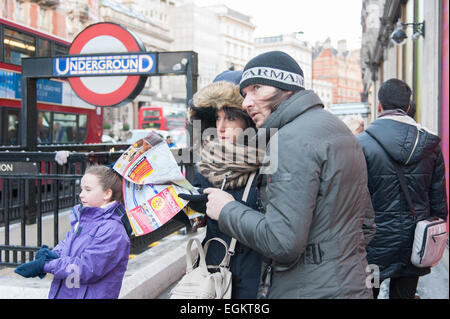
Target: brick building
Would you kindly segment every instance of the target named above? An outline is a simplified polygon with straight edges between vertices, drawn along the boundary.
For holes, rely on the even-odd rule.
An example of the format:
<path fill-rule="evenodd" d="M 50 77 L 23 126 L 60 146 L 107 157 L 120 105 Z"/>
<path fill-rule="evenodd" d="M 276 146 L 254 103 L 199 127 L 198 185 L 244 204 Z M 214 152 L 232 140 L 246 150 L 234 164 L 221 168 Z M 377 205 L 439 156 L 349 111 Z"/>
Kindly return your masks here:
<path fill-rule="evenodd" d="M 313 80 L 317 80 L 329 82 L 333 85 L 332 90 L 332 104 L 359 102 L 361 101 L 361 94 L 363 90 L 360 63 L 360 50 L 347 50 L 346 41 L 342 40 L 338 42 L 338 49 L 332 48 L 330 37 L 324 43 L 316 44 L 313 52 L 312 71 Z"/>

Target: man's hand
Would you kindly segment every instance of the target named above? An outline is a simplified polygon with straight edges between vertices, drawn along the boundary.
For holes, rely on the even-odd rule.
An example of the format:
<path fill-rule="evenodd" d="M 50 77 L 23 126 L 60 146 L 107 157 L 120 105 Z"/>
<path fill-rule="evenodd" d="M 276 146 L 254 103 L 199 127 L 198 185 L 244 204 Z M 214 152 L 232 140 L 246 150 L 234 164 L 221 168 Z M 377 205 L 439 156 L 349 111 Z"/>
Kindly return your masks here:
<path fill-rule="evenodd" d="M 214 220 L 218 220 L 221 212 L 224 206 L 230 202 L 235 201 L 234 197 L 230 194 L 226 192 L 216 188 L 208 188 L 204 190 L 204 194 L 208 194 L 208 201 L 206 205 L 207 210 L 206 211 L 207 215 Z"/>

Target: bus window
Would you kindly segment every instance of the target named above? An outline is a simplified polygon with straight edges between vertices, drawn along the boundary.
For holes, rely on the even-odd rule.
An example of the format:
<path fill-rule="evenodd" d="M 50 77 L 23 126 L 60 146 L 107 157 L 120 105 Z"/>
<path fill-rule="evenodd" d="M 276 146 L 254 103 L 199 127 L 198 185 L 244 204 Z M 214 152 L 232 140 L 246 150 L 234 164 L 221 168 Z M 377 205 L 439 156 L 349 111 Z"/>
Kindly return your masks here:
<path fill-rule="evenodd" d="M 51 43 L 50 41 L 46 39 L 38 38 L 38 51 L 39 49 L 37 56 L 50 56 L 51 54 Z"/>
<path fill-rule="evenodd" d="M 44 112 L 40 111 L 39 113 L 38 111 L 38 120 L 37 135 L 37 139 L 38 143 L 50 143 L 50 122 L 51 124 L 50 116 L 50 112 Z"/>
<path fill-rule="evenodd" d="M 159 117 L 160 115 L 160 111 L 158 110 L 144 110 L 143 113 L 144 118 L 147 117 Z"/>
<path fill-rule="evenodd" d="M 19 122 L 19 113 L 16 111 L 11 111 L 8 111 L 8 128 L 6 145 L 18 145 L 19 143 L 19 126 L 18 128 Z"/>
<path fill-rule="evenodd" d="M 35 55 L 36 48 L 35 47 L 35 37 L 4 27 L 4 54 L 5 62 L 20 65 L 21 63 L 21 58 L 29 57 Z"/>
<path fill-rule="evenodd" d="M 71 114 L 54 113 L 53 141 L 55 143 L 76 143 L 77 115 Z"/>
<path fill-rule="evenodd" d="M 68 47 L 55 43 L 54 46 L 54 55 L 67 55 L 68 53 Z"/>
<path fill-rule="evenodd" d="M 84 143 L 87 137 L 88 129 L 88 116 L 83 114 L 80 114 L 78 120 L 78 130 L 79 128 L 78 135 L 78 142 L 80 143 Z"/>

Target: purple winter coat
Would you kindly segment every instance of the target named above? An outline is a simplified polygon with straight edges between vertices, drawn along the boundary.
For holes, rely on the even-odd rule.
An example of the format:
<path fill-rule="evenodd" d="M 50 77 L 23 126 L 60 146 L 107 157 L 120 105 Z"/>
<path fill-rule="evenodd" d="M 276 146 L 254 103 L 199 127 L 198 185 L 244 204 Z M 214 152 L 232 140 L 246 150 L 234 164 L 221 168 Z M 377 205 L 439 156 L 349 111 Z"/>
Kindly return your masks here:
<path fill-rule="evenodd" d="M 72 229 L 67 233 L 66 238 L 53 249 L 60 257 L 46 262 L 43 270 L 47 273 L 52 273 L 54 276 L 49 293 L 48 299 L 114 299 L 118 298 L 129 257 L 130 240 L 121 221 L 121 214 L 118 208 L 120 204 L 116 202 L 106 208 L 94 207 L 82 207 L 78 205 L 73 208 L 70 218 Z M 79 225 L 75 228 L 78 221 Z"/>

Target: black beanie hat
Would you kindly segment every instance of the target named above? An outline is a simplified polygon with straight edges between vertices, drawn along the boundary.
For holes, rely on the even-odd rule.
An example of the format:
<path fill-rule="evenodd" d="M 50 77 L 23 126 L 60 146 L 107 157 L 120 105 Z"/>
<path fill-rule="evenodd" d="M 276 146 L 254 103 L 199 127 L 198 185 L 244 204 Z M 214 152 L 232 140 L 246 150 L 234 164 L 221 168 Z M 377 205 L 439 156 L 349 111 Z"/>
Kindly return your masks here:
<path fill-rule="evenodd" d="M 240 90 L 251 84 L 258 84 L 271 86 L 290 91 L 296 91 L 304 89 L 304 82 L 303 71 L 296 61 L 289 55 L 281 51 L 270 51 L 259 55 L 250 60 L 245 66 L 240 84 Z"/>

